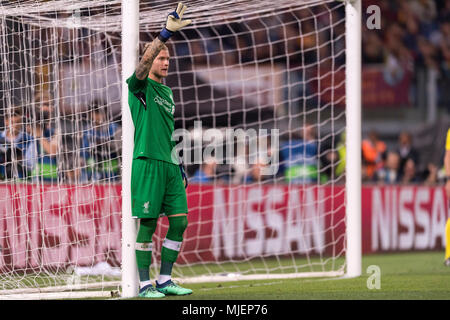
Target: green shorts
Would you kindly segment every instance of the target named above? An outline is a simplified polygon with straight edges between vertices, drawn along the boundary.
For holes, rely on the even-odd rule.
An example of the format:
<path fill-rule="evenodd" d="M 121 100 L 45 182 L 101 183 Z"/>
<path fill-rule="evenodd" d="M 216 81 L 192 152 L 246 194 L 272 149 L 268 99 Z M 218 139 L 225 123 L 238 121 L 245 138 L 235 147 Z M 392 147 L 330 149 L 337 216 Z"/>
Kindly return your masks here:
<path fill-rule="evenodd" d="M 146 158 L 133 159 L 132 167 L 131 182 L 132 216 L 138 218 L 157 218 L 162 214 L 169 216 L 175 214 L 188 213 L 187 198 L 185 189 L 179 166 L 163 161 Z"/>

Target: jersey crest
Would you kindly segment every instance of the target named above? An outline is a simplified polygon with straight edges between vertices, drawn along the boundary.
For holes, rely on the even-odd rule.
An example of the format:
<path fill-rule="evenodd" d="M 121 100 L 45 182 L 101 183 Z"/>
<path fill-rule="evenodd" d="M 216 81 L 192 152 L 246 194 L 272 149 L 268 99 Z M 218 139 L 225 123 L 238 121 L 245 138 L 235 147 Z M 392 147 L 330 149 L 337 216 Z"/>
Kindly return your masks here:
<path fill-rule="evenodd" d="M 174 113 L 175 106 L 174 105 L 163 98 L 159 96 L 155 96 L 154 101 L 159 105 L 165 108 L 166 110 L 167 111 L 173 115 Z"/>

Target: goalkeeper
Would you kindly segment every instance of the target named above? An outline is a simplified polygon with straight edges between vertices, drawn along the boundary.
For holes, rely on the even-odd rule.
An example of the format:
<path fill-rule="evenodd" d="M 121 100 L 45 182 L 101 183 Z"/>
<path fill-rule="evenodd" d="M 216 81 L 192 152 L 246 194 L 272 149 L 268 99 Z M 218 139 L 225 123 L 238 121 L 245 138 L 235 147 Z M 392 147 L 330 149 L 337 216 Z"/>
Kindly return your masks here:
<path fill-rule="evenodd" d="M 444 160 L 444 167 L 446 178 L 445 188 L 447 199 L 447 208 L 450 213 L 450 127 L 447 132 L 446 145 L 445 155 Z M 448 218 L 446 224 L 445 230 L 446 236 L 446 246 L 445 259 L 444 264 L 450 267 L 450 218 Z"/>
<path fill-rule="evenodd" d="M 172 136 L 174 129 L 174 108 L 173 95 L 171 89 L 162 83 L 163 78 L 167 77 L 169 64 L 169 52 L 165 42 L 177 31 L 191 23 L 191 20 L 181 20 L 186 6 L 179 2 L 176 11 L 169 14 L 166 25 L 157 37 L 149 44 L 145 46 L 143 56 L 132 76 L 126 80 L 129 90 L 129 96 L 128 101 L 135 129 L 131 181 L 132 215 L 140 220 L 135 249 L 140 283 L 139 297 L 152 298 L 159 298 L 168 295 L 184 295 L 191 294 L 192 290 L 184 288 L 172 282 L 171 278 L 172 268 L 178 256 L 183 240 L 183 234 L 188 224 L 187 215 L 188 211 L 186 194 L 187 180 L 182 167 L 177 160 L 172 158 L 172 150 L 175 146 Z M 169 228 L 163 243 L 161 253 L 161 265 L 160 274 L 155 287 L 151 283 L 149 271 L 152 255 L 152 238 L 157 226 L 157 220 L 161 212 L 168 216 Z"/>

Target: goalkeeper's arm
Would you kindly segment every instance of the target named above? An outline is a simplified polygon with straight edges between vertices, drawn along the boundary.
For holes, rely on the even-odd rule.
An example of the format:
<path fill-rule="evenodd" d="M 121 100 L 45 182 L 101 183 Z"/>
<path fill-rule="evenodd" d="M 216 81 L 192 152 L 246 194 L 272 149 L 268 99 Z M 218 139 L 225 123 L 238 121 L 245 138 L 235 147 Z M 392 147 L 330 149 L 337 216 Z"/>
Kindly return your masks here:
<path fill-rule="evenodd" d="M 164 43 L 176 32 L 191 23 L 191 20 L 182 20 L 183 14 L 187 7 L 180 2 L 177 7 L 177 9 L 169 14 L 167 19 L 166 26 L 162 30 L 158 36 L 150 43 L 145 46 L 144 50 L 144 54 L 136 69 L 136 77 L 141 80 L 143 80 L 147 78 L 153 62 L 156 57 L 164 46 Z"/>

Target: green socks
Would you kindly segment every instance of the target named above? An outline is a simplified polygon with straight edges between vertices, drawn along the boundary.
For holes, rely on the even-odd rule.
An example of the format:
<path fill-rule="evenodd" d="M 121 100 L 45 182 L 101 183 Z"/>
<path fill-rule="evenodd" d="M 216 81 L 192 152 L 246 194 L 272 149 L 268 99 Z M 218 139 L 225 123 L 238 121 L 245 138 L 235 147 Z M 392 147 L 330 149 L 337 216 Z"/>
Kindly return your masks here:
<path fill-rule="evenodd" d="M 187 216 L 177 216 L 175 217 L 169 217 L 169 228 L 161 250 L 161 262 L 160 275 L 158 281 L 159 285 L 171 279 L 172 267 L 176 260 L 177 260 L 183 239 L 183 234 L 188 225 Z"/>
<path fill-rule="evenodd" d="M 183 240 L 183 234 L 188 225 L 187 216 L 178 216 L 174 217 L 169 217 L 169 228 L 161 250 L 161 264 L 160 275 L 158 281 L 161 284 L 171 279 L 171 276 L 173 265 L 177 259 Z M 152 257 L 152 253 L 153 247 L 152 238 L 157 226 L 157 219 L 140 219 L 139 229 L 136 241 L 135 251 L 140 283 L 141 288 L 147 285 L 151 284 L 150 279 L 150 268 Z"/>
<path fill-rule="evenodd" d="M 150 270 L 149 270 L 151 263 L 153 245 L 152 241 L 152 237 L 156 229 L 157 223 L 157 219 L 140 219 L 140 224 L 136 242 L 135 250 L 136 254 L 136 259 L 141 287 L 149 284 L 150 278 Z"/>

